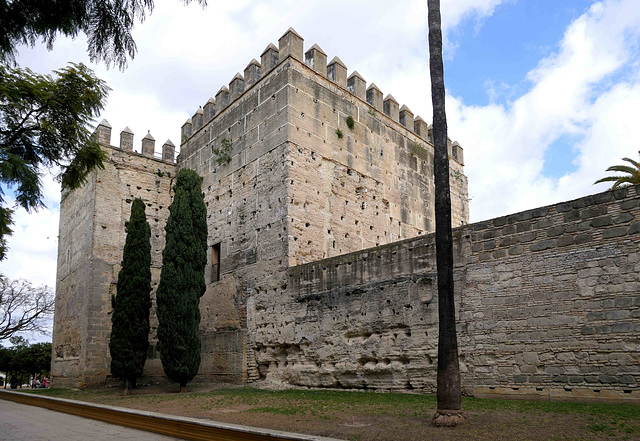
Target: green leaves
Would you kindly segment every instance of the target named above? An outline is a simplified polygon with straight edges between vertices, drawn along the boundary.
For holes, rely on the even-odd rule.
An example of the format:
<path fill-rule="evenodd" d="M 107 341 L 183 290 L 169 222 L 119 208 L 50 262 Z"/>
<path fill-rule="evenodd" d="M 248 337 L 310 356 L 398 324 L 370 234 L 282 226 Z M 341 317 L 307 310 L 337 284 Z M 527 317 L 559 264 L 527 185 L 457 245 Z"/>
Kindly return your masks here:
<path fill-rule="evenodd" d="M 135 385 L 136 379 L 142 374 L 147 355 L 148 345 L 148 336 L 150 328 L 149 315 L 151 304 L 150 294 L 151 290 L 151 260 L 150 227 L 146 219 L 144 202 L 140 199 L 135 199 L 132 204 L 130 220 L 126 223 L 127 233 L 123 256 L 122 267 L 118 275 L 117 290 L 117 295 L 112 298 L 113 313 L 112 317 L 112 328 L 109 346 L 111 355 L 111 374 L 118 379 L 127 380 L 127 384 Z"/>
<path fill-rule="evenodd" d="M 33 46 L 39 38 L 46 43 L 48 49 L 52 49 L 56 37 L 60 34 L 74 38 L 81 32 L 87 35 L 89 57 L 92 62 L 104 61 L 107 66 L 116 65 L 123 70 L 127 64 L 127 57 L 134 58 L 137 49 L 131 33 L 135 23 L 144 21 L 146 14 L 153 12 L 154 0 L 74 0 L 60 1 L 6 0 L 0 2 L 0 44 L 0 62 L 12 62 L 16 54 L 16 46 L 23 44 Z M 197 0 L 201 5 L 206 6 L 206 0 Z M 192 0 L 183 0 L 187 5 Z"/>
<path fill-rule="evenodd" d="M 226 138 L 221 139 L 220 148 L 213 147 L 212 152 L 216 157 L 216 161 L 218 165 L 224 165 L 229 163 L 232 159 L 230 153 L 232 149 L 232 141 Z"/>
<path fill-rule="evenodd" d="M 199 367 L 201 354 L 199 328 L 200 319 L 199 300 L 205 291 L 204 271 L 206 263 L 207 239 L 206 208 L 201 187 L 202 178 L 193 170 L 183 169 L 176 175 L 175 193 L 166 227 L 166 242 L 163 254 L 163 265 L 157 293 L 158 336 L 160 356 L 166 376 L 184 386 L 196 375 Z"/>
<path fill-rule="evenodd" d="M 42 207 L 41 173 L 42 168 L 58 167 L 60 171 L 56 178 L 62 181 L 62 189 L 74 189 L 83 184 L 87 173 L 97 167 L 101 168 L 106 155 L 91 136 L 90 125 L 105 105 L 109 89 L 103 81 L 97 78 L 91 70 L 82 64 L 72 64 L 54 72 L 55 76 L 37 74 L 28 69 L 13 68 L 0 64 L 0 184 L 15 188 L 16 202 L 28 211 Z M 10 234 L 11 211 L 3 207 L 4 212 L 0 214 L 0 242 L 4 241 L 4 235 Z M 4 193 L 0 187 L 0 207 L 4 204 Z M 0 258 L 5 257 L 0 249 Z"/>
<path fill-rule="evenodd" d="M 634 160 L 624 157 L 623 161 L 629 162 L 632 166 L 622 165 L 615 165 L 610 167 L 605 171 L 626 173 L 629 176 L 609 176 L 598 180 L 594 182 L 594 185 L 603 182 L 613 182 L 612 190 L 629 185 L 635 185 L 640 184 L 640 163 Z"/>

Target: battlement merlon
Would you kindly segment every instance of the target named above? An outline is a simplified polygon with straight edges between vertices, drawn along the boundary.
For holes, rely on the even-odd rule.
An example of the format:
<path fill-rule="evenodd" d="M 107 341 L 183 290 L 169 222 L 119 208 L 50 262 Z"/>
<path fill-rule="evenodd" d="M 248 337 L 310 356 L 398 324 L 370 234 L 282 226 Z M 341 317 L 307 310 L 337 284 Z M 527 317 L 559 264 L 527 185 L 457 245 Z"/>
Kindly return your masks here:
<path fill-rule="evenodd" d="M 102 146 L 117 149 L 135 154 L 139 154 L 133 151 L 133 142 L 134 134 L 129 127 L 125 127 L 120 134 L 120 142 L 119 147 L 111 145 L 111 137 L 112 127 L 106 119 L 103 119 L 98 125 L 91 136 Z M 161 157 L 156 157 L 155 152 L 155 140 L 150 132 L 142 139 L 141 146 L 141 155 L 167 162 L 175 163 L 175 146 L 169 138 L 162 147 Z"/>
<path fill-rule="evenodd" d="M 336 56 L 331 60 L 327 66 L 327 78 L 341 87 L 345 89 L 347 88 L 347 68 L 345 64 Z"/>
<path fill-rule="evenodd" d="M 181 144 L 185 143 L 207 123 L 218 116 L 229 106 L 270 73 L 275 67 L 289 58 L 296 59 L 307 67 L 368 104 L 391 120 L 401 125 L 429 143 L 433 145 L 433 138 L 428 124 L 419 116 L 413 114 L 406 105 L 400 106 L 390 93 L 386 95 L 372 82 L 368 87 L 363 77 L 355 70 L 348 76 L 347 66 L 336 56 L 327 64 L 327 55 L 316 43 L 304 53 L 304 40 L 293 28 L 289 28 L 278 40 L 278 48 L 271 42 L 260 55 L 260 62 L 253 58 L 244 70 L 244 75 L 237 73 L 229 83 L 228 87 L 224 84 L 212 99 L 211 97 L 204 106 L 204 110 L 200 108 L 181 128 Z M 456 142 L 455 149 L 449 138 L 449 157 L 462 165 L 462 147 Z"/>

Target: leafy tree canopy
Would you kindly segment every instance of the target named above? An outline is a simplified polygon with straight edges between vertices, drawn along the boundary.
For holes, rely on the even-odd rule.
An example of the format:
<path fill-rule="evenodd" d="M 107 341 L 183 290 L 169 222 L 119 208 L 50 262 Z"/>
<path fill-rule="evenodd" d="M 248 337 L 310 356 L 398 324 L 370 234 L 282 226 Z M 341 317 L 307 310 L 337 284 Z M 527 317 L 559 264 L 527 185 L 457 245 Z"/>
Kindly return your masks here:
<path fill-rule="evenodd" d="M 21 383 L 29 379 L 38 375 L 47 375 L 50 371 L 52 347 L 52 343 L 43 343 L 29 344 L 29 341 L 19 336 L 15 336 L 9 339 L 13 346 L 9 347 L 4 347 L 0 346 L 0 371 L 8 373 L 13 377 L 18 377 Z"/>
<path fill-rule="evenodd" d="M 153 12 L 154 0 L 48 0 L 44 1 L 22 0 L 0 0 L 0 62 L 11 62 L 15 60 L 17 46 L 23 44 L 33 46 L 40 39 L 51 49 L 56 38 L 60 34 L 74 38 L 80 33 L 86 34 L 88 47 L 87 51 L 92 62 L 104 61 L 107 66 L 116 65 L 123 70 L 127 64 L 127 56 L 134 58 L 137 48 L 131 34 L 134 25 L 137 21 L 142 22 L 148 13 Z M 206 6 L 206 0 L 197 0 L 201 5 Z M 193 0 L 182 0 L 186 5 Z"/>
<path fill-rule="evenodd" d="M 116 65 L 121 69 L 126 68 L 128 56 L 134 58 L 137 49 L 131 34 L 135 22 L 142 22 L 154 6 L 154 0 L 0 0 L 0 184 L 17 187 L 16 202 L 28 210 L 42 206 L 42 199 L 39 167 L 61 166 L 62 187 L 72 189 L 81 185 L 86 174 L 95 167 L 100 167 L 105 156 L 96 143 L 90 139 L 87 127 L 105 106 L 108 89 L 104 82 L 95 77 L 93 72 L 82 64 L 73 64 L 54 72 L 55 76 L 37 74 L 27 69 L 13 66 L 19 45 L 33 45 L 41 39 L 51 50 L 58 34 L 75 38 L 80 32 L 86 34 L 90 61 L 95 62 L 104 61 L 107 66 Z M 11 209 L 5 206 L 0 186 L 0 261 L 6 256 L 6 236 L 11 234 Z M 206 0 L 197 0 L 201 5 L 206 6 Z M 186 5 L 193 0 L 182 0 Z"/>
<path fill-rule="evenodd" d="M 42 194 L 41 168 L 57 166 L 61 172 L 57 177 L 61 180 L 63 189 L 74 189 L 83 184 L 87 173 L 95 167 L 101 167 L 105 154 L 90 134 L 89 125 L 105 105 L 109 89 L 103 81 L 95 77 L 94 73 L 82 64 L 71 64 L 67 67 L 54 72 L 55 76 L 38 74 L 26 69 L 13 68 L 0 64 L 0 185 L 15 188 L 16 203 L 29 211 L 43 205 Z M 0 260 L 6 256 L 6 235 L 11 233 L 11 209 L 5 206 L 4 194 L 0 186 Z"/>

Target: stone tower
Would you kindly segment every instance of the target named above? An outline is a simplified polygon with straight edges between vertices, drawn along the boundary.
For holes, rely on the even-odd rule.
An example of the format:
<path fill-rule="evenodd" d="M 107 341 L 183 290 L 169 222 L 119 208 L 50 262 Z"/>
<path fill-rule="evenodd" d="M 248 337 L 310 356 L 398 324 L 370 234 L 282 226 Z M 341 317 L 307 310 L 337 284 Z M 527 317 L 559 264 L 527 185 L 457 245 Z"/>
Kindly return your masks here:
<path fill-rule="evenodd" d="M 199 376 L 239 382 L 264 377 L 257 354 L 265 339 L 286 344 L 293 339 L 295 314 L 280 307 L 292 299 L 287 274 L 291 267 L 419 236 L 434 231 L 432 149 L 430 129 L 424 120 L 365 80 L 354 70 L 349 76 L 346 65 L 336 56 L 327 63 L 328 57 L 317 44 L 304 52 L 302 37 L 290 28 L 277 43 L 268 45 L 258 61 L 254 59 L 182 126 L 180 153 L 174 165 L 174 145 L 168 140 L 159 159 L 153 156 L 155 139 L 148 133 L 142 140 L 142 155 L 132 151 L 133 135 L 127 127 L 122 133 L 120 147 L 110 146 L 110 126 L 104 121 L 96 132 L 110 158 L 104 170 L 94 171 L 83 188 L 62 196 L 54 343 L 53 372 L 55 384 L 86 385 L 102 383 L 109 375 L 110 296 L 114 293 L 125 236 L 124 227 L 133 197 L 143 197 L 152 229 L 153 270 L 154 284 L 159 276 L 172 179 L 177 168 L 194 168 L 203 178 L 203 190 L 208 209 L 209 253 L 206 294 L 201 298 L 203 355 Z M 457 142 L 449 143 L 453 226 L 468 224 L 467 180 L 463 172 L 463 151 Z M 161 375 L 161 367 L 153 343 L 145 370 L 148 375 Z"/>

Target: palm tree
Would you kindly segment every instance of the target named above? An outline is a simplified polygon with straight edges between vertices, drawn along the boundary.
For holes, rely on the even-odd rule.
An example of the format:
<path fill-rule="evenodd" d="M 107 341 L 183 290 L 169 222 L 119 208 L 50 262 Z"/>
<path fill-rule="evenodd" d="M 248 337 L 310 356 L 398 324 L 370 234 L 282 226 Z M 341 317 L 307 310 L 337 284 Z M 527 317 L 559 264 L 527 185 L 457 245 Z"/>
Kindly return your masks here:
<path fill-rule="evenodd" d="M 627 173 L 629 176 L 610 176 L 597 180 L 593 185 L 603 182 L 614 182 L 614 183 L 610 190 L 614 190 L 621 187 L 631 185 L 636 185 L 640 184 L 640 163 L 629 158 L 621 158 L 633 166 L 621 165 L 616 165 L 609 167 L 606 171 Z"/>
<path fill-rule="evenodd" d="M 438 285 L 439 329 L 437 373 L 437 409 L 432 421 L 433 426 L 457 426 L 466 422 L 466 418 L 461 408 L 461 385 L 458 354 L 455 314 L 453 269 L 453 248 L 451 218 L 451 204 L 449 182 L 449 161 L 447 147 L 447 126 L 445 108 L 444 70 L 442 56 L 442 40 L 440 6 L 440 0 L 428 0 L 428 13 L 430 68 L 433 111 L 434 165 L 436 235 L 436 260 Z"/>

